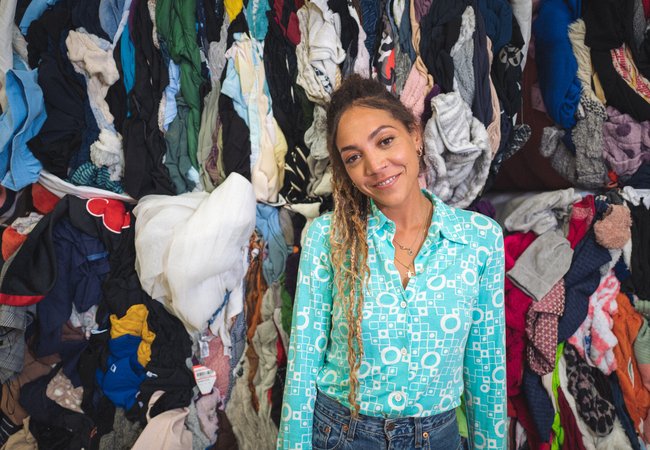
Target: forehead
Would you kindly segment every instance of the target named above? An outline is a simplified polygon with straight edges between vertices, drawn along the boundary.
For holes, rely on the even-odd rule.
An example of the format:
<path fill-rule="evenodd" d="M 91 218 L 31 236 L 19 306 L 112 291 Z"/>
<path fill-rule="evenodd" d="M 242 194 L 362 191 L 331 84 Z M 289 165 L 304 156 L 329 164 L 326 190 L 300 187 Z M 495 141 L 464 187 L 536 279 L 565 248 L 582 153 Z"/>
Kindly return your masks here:
<path fill-rule="evenodd" d="M 402 131 L 407 131 L 405 126 L 398 120 L 393 117 L 390 112 L 382 109 L 378 109 L 361 106 L 352 106 L 341 115 L 338 125 L 336 139 L 338 145 L 341 140 L 346 140 L 364 138 L 381 126 L 387 125 Z"/>

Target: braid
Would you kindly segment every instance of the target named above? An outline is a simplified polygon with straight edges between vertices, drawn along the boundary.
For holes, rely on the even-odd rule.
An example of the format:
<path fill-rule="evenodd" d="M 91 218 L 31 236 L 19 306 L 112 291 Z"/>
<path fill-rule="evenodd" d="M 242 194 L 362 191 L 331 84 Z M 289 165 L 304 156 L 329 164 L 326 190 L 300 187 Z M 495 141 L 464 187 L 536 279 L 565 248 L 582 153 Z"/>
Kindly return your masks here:
<path fill-rule="evenodd" d="M 363 346 L 361 328 L 365 285 L 370 272 L 367 262 L 368 251 L 367 238 L 368 207 L 369 199 L 357 189 L 348 175 L 336 145 L 336 137 L 339 121 L 343 113 L 352 106 L 362 106 L 370 108 L 386 110 L 405 125 L 408 130 L 415 130 L 418 126 L 416 119 L 406 107 L 377 81 L 365 79 L 357 75 L 352 75 L 345 80 L 333 94 L 327 110 L 327 140 L 332 172 L 332 183 L 334 206 L 330 239 L 331 247 L 331 259 L 334 269 L 334 280 L 336 288 L 344 303 L 348 328 L 348 353 L 347 357 L 350 371 L 348 400 L 354 416 L 358 415 L 360 408 L 356 397 L 359 384 L 358 373 L 363 357 Z"/>

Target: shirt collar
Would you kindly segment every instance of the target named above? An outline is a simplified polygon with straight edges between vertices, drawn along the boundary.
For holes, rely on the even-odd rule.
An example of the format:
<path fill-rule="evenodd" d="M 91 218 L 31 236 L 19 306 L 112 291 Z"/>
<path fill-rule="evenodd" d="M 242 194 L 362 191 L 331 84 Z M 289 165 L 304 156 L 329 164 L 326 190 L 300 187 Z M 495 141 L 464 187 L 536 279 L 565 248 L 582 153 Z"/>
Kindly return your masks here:
<path fill-rule="evenodd" d="M 447 239 L 463 244 L 467 244 L 465 233 L 457 217 L 455 209 L 447 205 L 439 198 L 434 194 L 425 189 L 422 189 L 423 194 L 434 203 L 433 214 L 428 235 L 430 237 L 436 236 L 439 232 Z M 393 233 L 395 232 L 395 226 L 393 222 L 385 216 L 375 204 L 374 200 L 370 199 L 370 211 L 368 217 L 368 236 L 372 236 L 380 230 L 386 228 Z"/>

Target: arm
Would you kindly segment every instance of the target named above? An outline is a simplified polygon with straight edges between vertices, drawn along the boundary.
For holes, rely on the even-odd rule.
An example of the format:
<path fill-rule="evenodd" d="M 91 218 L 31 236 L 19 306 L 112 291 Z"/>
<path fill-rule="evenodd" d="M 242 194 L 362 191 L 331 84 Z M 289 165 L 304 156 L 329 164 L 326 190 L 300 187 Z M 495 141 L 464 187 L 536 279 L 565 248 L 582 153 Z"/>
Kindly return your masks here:
<path fill-rule="evenodd" d="M 311 449 L 313 414 L 316 395 L 316 378 L 323 363 L 331 326 L 332 292 L 333 280 L 329 246 L 328 223 L 321 219 L 317 219 L 309 228 L 303 244 L 299 268 L 297 289 L 294 304 L 282 414 L 277 445 L 277 449 Z"/>
<path fill-rule="evenodd" d="M 494 239 L 491 246 L 492 251 L 479 275 L 479 293 L 473 314 L 474 322 L 471 327 L 465 351 L 464 368 L 465 396 L 470 443 L 473 449 L 506 449 L 507 426 L 505 353 L 504 264 L 503 237 L 500 228 L 495 224 L 492 234 L 488 232 Z"/>

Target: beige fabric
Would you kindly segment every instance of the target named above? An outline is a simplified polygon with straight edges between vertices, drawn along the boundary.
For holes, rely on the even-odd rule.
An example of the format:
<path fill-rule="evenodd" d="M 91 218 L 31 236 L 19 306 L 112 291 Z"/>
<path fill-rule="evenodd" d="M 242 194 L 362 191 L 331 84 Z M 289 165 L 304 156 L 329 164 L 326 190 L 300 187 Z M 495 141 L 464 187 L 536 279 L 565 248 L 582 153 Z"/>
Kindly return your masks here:
<path fill-rule="evenodd" d="M 23 428 L 9 437 L 6 443 L 2 446 L 0 450 L 38 450 L 37 442 L 29 430 L 29 416 L 23 420 Z"/>
<path fill-rule="evenodd" d="M 151 419 L 148 412 L 147 414 L 148 422 L 142 433 L 132 448 L 132 450 L 149 450 L 153 449 L 162 450 L 183 450 L 192 449 L 192 433 L 186 429 L 184 422 L 186 417 L 189 413 L 189 408 L 178 408 L 163 412 Z M 149 403 L 149 411 L 164 392 L 162 391 L 156 391 L 152 396 Z"/>

